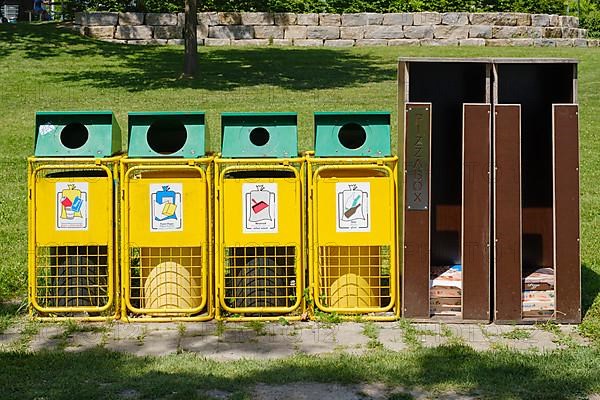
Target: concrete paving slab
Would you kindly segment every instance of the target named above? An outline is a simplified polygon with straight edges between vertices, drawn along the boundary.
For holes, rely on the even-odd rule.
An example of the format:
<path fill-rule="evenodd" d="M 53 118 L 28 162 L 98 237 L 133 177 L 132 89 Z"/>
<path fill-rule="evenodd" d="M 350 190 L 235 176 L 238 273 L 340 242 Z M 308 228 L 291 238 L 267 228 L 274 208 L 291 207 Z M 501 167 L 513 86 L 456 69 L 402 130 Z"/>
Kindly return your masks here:
<path fill-rule="evenodd" d="M 61 336 L 65 329 L 61 326 L 47 326 L 41 328 L 38 332 L 32 339 L 29 345 L 29 349 L 33 352 L 36 352 L 44 350 L 51 350 L 56 349 L 61 347 L 65 340 Z"/>

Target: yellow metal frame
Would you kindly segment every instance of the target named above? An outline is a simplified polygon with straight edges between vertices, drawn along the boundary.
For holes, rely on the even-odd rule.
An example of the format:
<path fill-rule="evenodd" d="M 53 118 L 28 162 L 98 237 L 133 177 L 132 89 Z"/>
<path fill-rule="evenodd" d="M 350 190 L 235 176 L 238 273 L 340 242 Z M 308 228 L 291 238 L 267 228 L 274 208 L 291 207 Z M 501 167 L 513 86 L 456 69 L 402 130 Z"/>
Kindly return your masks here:
<path fill-rule="evenodd" d="M 28 157 L 28 249 L 28 289 L 29 313 L 32 318 L 44 321 L 48 321 L 68 319 L 86 321 L 105 321 L 119 318 L 118 305 L 118 275 L 116 266 L 118 258 L 118 246 L 114 246 L 118 241 L 118 230 L 114 224 L 114 219 L 118 205 L 118 189 L 116 177 L 118 173 L 118 165 L 121 155 L 107 158 L 45 158 Z M 100 307 L 43 307 L 37 301 L 37 276 L 36 272 L 37 260 L 36 223 L 36 187 L 38 173 L 45 170 L 62 170 L 67 171 L 72 169 L 83 170 L 91 170 L 104 171 L 107 175 L 106 179 L 111 182 L 112 192 L 107 200 L 108 205 L 110 209 L 108 225 L 113 232 L 107 244 L 107 303 Z M 61 314 L 72 313 L 104 313 L 112 308 L 116 311 L 114 315 L 98 316 L 66 316 Z M 85 246 L 85 244 L 65 243 L 65 246 Z M 37 312 L 51 315 L 49 316 L 39 316 Z"/>
<path fill-rule="evenodd" d="M 308 188 L 309 204 L 307 209 L 309 225 L 308 234 L 309 272 L 310 294 L 317 308 L 325 312 L 338 313 L 344 318 L 352 319 L 351 315 L 359 315 L 364 319 L 376 321 L 390 321 L 397 320 L 400 316 L 399 291 L 399 283 L 400 274 L 398 262 L 397 247 L 398 230 L 397 221 L 398 206 L 397 179 L 398 157 L 374 158 L 315 158 L 312 151 L 305 153 L 308 177 Z M 377 170 L 384 171 L 389 179 L 390 193 L 392 192 L 394 209 L 390 223 L 392 231 L 391 240 L 388 244 L 390 248 L 390 303 L 385 307 L 378 308 L 358 307 L 351 310 L 326 306 L 322 304 L 319 295 L 320 291 L 319 248 L 320 247 L 317 217 L 314 207 L 319 207 L 314 203 L 317 196 L 317 187 L 315 183 L 318 174 L 325 170 L 335 170 L 337 169 L 368 170 Z M 388 312 L 394 310 L 393 315 L 374 315 Z"/>
<path fill-rule="evenodd" d="M 305 232 L 306 223 L 304 210 L 306 205 L 305 192 L 305 157 L 281 159 L 225 159 L 218 157 L 215 160 L 216 193 L 215 200 L 215 214 L 218 218 L 215 222 L 215 230 L 218 241 L 215 247 L 216 283 L 215 287 L 216 307 L 216 319 L 221 320 L 242 322 L 249 321 L 276 321 L 282 318 L 292 321 L 302 319 L 305 308 L 305 301 L 304 297 L 306 261 L 305 256 Z M 225 240 L 224 235 L 225 211 L 222 196 L 225 178 L 225 174 L 234 171 L 258 171 L 256 170 L 269 171 L 277 170 L 284 171 L 291 171 L 295 174 L 296 188 L 300 194 L 300 215 L 301 231 L 295 254 L 296 260 L 295 272 L 296 276 L 296 301 L 294 305 L 289 307 L 255 307 L 237 308 L 228 306 L 225 301 Z M 276 314 L 265 316 L 243 316 L 251 313 Z M 234 317 L 224 316 L 222 311 L 238 315 Z M 300 311 L 300 315 L 288 315 L 296 310 Z M 260 244 L 259 240 L 254 244 Z M 299 165 L 299 168 L 293 165 Z M 270 245 L 274 243 L 265 243 Z"/>
<path fill-rule="evenodd" d="M 121 192 L 122 203 L 121 214 L 121 320 L 128 322 L 132 321 L 140 322 L 203 321 L 213 320 L 214 316 L 214 307 L 212 299 L 213 275 L 213 256 L 212 251 L 214 244 L 214 231 L 212 221 L 212 187 L 213 157 L 208 157 L 193 159 L 143 158 L 131 158 L 123 157 L 120 164 L 120 173 L 122 185 Z M 186 171 L 193 170 L 199 172 L 206 184 L 206 200 L 207 210 L 206 241 L 201 250 L 201 277 L 202 281 L 201 304 L 195 308 L 171 310 L 143 308 L 134 307 L 131 303 L 130 295 L 131 291 L 130 282 L 130 244 L 128 238 L 129 226 L 129 217 L 128 213 L 129 195 L 128 185 L 131 173 L 137 171 Z M 154 316 L 158 314 L 191 314 L 188 316 Z M 128 316 L 128 311 L 138 314 L 139 318 L 132 318 Z M 202 311 L 206 309 L 206 313 L 192 316 Z"/>

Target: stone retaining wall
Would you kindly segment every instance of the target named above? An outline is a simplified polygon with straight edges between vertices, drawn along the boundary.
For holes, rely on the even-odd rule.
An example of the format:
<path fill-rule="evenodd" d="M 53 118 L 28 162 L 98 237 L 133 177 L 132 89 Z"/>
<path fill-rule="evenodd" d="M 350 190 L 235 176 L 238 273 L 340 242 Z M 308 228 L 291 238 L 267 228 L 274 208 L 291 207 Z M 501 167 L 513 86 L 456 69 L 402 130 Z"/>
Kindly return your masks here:
<path fill-rule="evenodd" d="M 209 46 L 243 45 L 260 46 L 274 45 L 287 46 L 320 46 L 343 47 L 375 45 L 404 46 L 436 45 L 467 46 L 538 46 L 549 47 L 572 46 L 580 47 L 599 46 L 598 40 L 587 39 L 587 31 L 580 28 L 577 17 L 540 14 L 508 13 L 438 13 L 434 12 L 381 14 L 377 13 L 328 14 L 204 12 L 198 14 L 198 44 Z M 87 36 L 109 41 L 131 44 L 182 44 L 184 14 L 152 13 L 128 13 L 94 12 L 76 14 L 73 28 Z"/>

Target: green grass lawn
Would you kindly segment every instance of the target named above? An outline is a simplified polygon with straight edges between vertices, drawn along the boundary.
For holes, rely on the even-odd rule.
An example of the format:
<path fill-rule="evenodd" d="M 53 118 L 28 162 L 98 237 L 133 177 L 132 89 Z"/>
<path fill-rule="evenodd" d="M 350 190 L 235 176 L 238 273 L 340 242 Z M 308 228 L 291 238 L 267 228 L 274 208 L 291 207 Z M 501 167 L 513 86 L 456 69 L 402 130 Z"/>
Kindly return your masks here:
<path fill-rule="evenodd" d="M 41 110 L 113 110 L 124 130 L 128 111 L 201 110 L 207 112 L 209 150 L 219 150 L 220 113 L 228 111 L 293 111 L 299 113 L 300 148 L 311 149 L 313 128 L 312 113 L 316 111 L 351 110 L 393 110 L 393 132 L 396 132 L 396 59 L 401 56 L 438 56 L 567 57 L 580 59 L 579 98 L 581 106 L 581 209 L 584 332 L 600 341 L 600 143 L 596 134 L 600 126 L 600 49 L 484 48 L 355 48 L 351 49 L 247 48 L 204 48 L 200 50 L 200 76 L 193 80 L 181 80 L 182 48 L 124 46 L 91 40 L 51 25 L 0 25 L 0 231 L 0 301 L 26 298 L 27 222 L 27 196 L 26 157 L 33 152 L 34 112 Z M 37 397 L 41 380 L 52 383 L 53 362 L 68 366 L 86 362 L 96 362 L 107 371 L 109 381 L 119 386 L 130 380 L 137 385 L 149 379 L 174 383 L 185 379 L 230 385 L 239 371 L 246 380 L 281 380 L 295 370 L 300 381 L 307 373 L 320 382 L 338 376 L 341 381 L 355 381 L 368 378 L 373 369 L 386 379 L 404 384 L 448 385 L 469 389 L 477 386 L 503 397 L 521 398 L 522 394 L 511 386 L 515 379 L 527 388 L 527 378 L 535 383 L 528 392 L 542 398 L 549 393 L 580 393 L 598 389 L 599 355 L 596 350 L 570 350 L 557 353 L 551 361 L 541 356 L 498 352 L 477 354 L 461 348 L 436 351 L 419 351 L 413 355 L 379 354 L 359 359 L 367 367 L 358 369 L 356 360 L 328 358 L 321 362 L 301 357 L 266 365 L 250 362 L 234 363 L 219 371 L 223 376 L 210 376 L 211 363 L 188 357 L 182 365 L 169 357 L 154 369 L 155 360 L 140 361 L 132 357 L 110 354 L 21 356 L 11 353 L 0 353 L 1 387 L 36 382 L 23 388 L 27 398 Z M 17 307 L 4 305 L 0 309 L 0 327 L 9 324 Z M 352 361 L 341 372 L 330 375 L 318 373 L 320 367 L 332 369 L 342 361 Z M 456 373 L 448 364 L 447 357 L 456 357 L 459 363 Z M 287 372 L 279 377 L 267 373 L 267 367 Z M 98 386 L 90 385 L 90 397 L 102 390 Z M 23 383 L 14 382 L 11 376 L 21 376 Z M 0 397 L 11 398 L 5 391 Z"/>

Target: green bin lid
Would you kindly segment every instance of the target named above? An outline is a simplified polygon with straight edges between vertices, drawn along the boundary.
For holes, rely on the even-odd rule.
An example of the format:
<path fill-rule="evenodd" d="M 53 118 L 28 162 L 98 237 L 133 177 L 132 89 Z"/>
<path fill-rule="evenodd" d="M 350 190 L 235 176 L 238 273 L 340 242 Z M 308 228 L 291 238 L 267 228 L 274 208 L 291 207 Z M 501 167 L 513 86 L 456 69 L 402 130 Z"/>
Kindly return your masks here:
<path fill-rule="evenodd" d="M 227 158 L 283 158 L 296 157 L 298 154 L 297 113 L 223 113 L 221 117 L 222 125 L 222 157 Z"/>
<path fill-rule="evenodd" d="M 390 112 L 320 112 L 314 114 L 315 122 L 315 156 L 320 157 L 385 157 L 391 155 Z"/>
<path fill-rule="evenodd" d="M 133 112 L 128 114 L 128 157 L 148 158 L 165 157 L 197 158 L 205 155 L 205 112 Z"/>
<path fill-rule="evenodd" d="M 121 130 L 112 111 L 78 111 L 76 112 L 36 112 L 36 119 L 35 146 L 34 155 L 40 157 L 93 157 L 98 158 L 109 157 L 121 152 Z"/>

